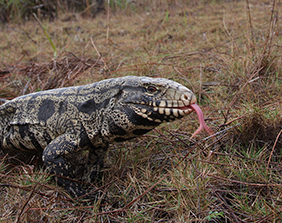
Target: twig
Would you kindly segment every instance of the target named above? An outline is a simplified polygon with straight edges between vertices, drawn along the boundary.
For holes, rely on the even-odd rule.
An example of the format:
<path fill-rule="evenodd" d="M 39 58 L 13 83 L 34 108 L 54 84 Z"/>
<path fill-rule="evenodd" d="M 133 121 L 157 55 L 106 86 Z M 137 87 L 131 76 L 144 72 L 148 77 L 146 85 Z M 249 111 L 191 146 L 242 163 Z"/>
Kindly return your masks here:
<path fill-rule="evenodd" d="M 98 50 L 92 38 L 91 39 L 91 43 L 97 53 L 99 57 L 98 61 L 101 60 L 103 62 L 104 66 L 104 68 L 102 68 L 108 72 L 110 70 L 105 61 Z"/>
<path fill-rule="evenodd" d="M 233 122 L 238 120 L 246 116 L 246 114 L 243 115 L 238 117 L 232 120 L 220 125 L 219 127 L 223 127 L 229 125 Z"/>
<path fill-rule="evenodd" d="M 18 223 L 20 221 L 20 217 L 21 217 L 24 210 L 28 203 L 31 199 L 35 191 L 35 188 L 38 186 L 36 185 L 35 184 L 28 198 L 24 204 L 19 212 L 19 215 L 18 213 L 17 218 L 15 222 Z"/>
<path fill-rule="evenodd" d="M 210 174 L 207 174 L 208 177 L 209 175 L 209 177 L 218 179 L 234 183 L 238 184 L 242 184 L 248 186 L 265 187 L 281 187 L 282 185 L 282 184 L 276 183 L 278 184 L 270 183 L 272 184 L 266 183 L 255 183 L 247 182 L 236 180 L 229 179 L 227 178 L 214 175 Z"/>
<path fill-rule="evenodd" d="M 280 130 L 279 134 L 277 136 L 274 144 L 270 155 L 269 158 L 268 163 L 268 167 L 267 167 L 269 170 L 269 166 L 273 153 L 279 138 L 282 132 L 282 130 Z"/>
<path fill-rule="evenodd" d="M 254 48 L 255 46 L 253 32 L 253 28 L 251 15 L 250 10 L 249 4 L 249 0 L 246 0 L 246 9 L 248 14 L 248 18 L 250 33 L 251 44 L 250 48 L 254 56 L 255 48 Z"/>
<path fill-rule="evenodd" d="M 33 15 L 41 28 L 42 29 L 44 33 L 51 45 L 54 51 L 54 58 L 58 57 L 57 56 L 57 50 L 53 42 L 48 34 L 46 30 L 43 26 L 38 18 L 34 12 Z"/>
<path fill-rule="evenodd" d="M 110 18 L 110 0 L 108 0 L 108 4 L 107 17 L 107 27 L 106 42 L 108 48 L 109 33 Z"/>

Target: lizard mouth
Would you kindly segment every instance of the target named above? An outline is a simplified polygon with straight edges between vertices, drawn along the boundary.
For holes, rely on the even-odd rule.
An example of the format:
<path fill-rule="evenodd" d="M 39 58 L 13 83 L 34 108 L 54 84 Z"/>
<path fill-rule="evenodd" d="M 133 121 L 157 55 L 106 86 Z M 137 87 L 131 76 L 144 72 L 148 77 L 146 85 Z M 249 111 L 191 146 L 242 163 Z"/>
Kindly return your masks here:
<path fill-rule="evenodd" d="M 195 104 L 197 100 L 195 95 L 190 93 L 182 94 L 179 99 L 165 100 L 160 101 L 158 105 L 156 102 L 154 102 L 148 106 L 152 106 L 154 111 L 157 112 L 162 115 L 169 116 L 167 117 L 172 116 L 175 118 L 180 118 L 189 114 L 195 110 L 191 104 Z"/>
<path fill-rule="evenodd" d="M 179 107 L 165 107 L 167 108 L 161 107 L 155 108 L 155 111 L 157 111 L 162 115 L 166 115 L 168 116 L 172 114 L 175 117 L 182 117 L 187 115 L 194 111 L 196 112 L 199 122 L 200 125 L 196 131 L 192 134 L 191 138 L 195 137 L 198 134 L 203 130 L 205 130 L 208 134 L 214 138 L 214 131 L 206 125 L 204 118 L 203 113 L 199 106 L 195 102 L 188 105 Z"/>

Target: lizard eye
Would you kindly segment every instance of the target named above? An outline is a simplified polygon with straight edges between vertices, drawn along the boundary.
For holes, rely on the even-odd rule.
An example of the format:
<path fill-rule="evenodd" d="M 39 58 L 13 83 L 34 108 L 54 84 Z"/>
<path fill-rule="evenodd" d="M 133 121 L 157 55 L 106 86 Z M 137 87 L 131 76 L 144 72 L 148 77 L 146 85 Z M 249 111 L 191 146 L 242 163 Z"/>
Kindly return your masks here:
<path fill-rule="evenodd" d="M 155 92 L 156 92 L 157 88 L 154 86 L 148 86 L 147 88 L 148 92 L 152 93 Z"/>

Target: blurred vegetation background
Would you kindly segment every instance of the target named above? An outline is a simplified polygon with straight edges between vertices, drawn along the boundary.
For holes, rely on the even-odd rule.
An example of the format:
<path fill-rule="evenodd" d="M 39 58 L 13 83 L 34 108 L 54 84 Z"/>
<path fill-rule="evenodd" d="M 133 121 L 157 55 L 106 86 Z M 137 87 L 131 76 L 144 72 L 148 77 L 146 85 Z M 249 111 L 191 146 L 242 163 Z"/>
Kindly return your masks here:
<path fill-rule="evenodd" d="M 80 1 L 66 0 L 0 0 L 0 20 L 3 22 L 17 21 L 21 21 L 29 19 L 34 13 L 40 18 L 47 18 L 52 20 L 57 17 L 58 13 L 73 12 L 81 12 L 86 15 L 91 16 L 95 16 L 99 12 L 104 11 L 104 0 L 84 0 Z M 110 3 L 113 5 L 114 3 Z"/>

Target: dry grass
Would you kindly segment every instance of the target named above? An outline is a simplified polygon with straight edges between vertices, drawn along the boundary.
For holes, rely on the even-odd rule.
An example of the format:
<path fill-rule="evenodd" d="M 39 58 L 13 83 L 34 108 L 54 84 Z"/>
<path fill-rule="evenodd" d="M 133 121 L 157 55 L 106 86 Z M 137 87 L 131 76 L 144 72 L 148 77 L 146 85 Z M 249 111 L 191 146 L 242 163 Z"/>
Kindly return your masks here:
<path fill-rule="evenodd" d="M 171 78 L 185 85 L 195 92 L 208 124 L 216 131 L 218 140 L 214 142 L 203 133 L 194 141 L 189 138 L 198 125 L 195 114 L 181 120 L 163 125 L 143 137 L 127 142 L 112 145 L 108 154 L 102 182 L 96 185 L 103 192 L 101 200 L 90 202 L 75 201 L 68 197 L 62 189 L 55 186 L 44 171 L 29 165 L 6 167 L 3 156 L 0 171 L 0 219 L 4 222 L 208 222 L 278 222 L 282 220 L 281 143 L 281 47 L 282 35 L 277 2 L 260 1 L 192 1 L 188 4 L 183 1 L 149 1 L 144 0 L 97 16 L 95 19 L 86 19 L 77 14 L 71 15 L 64 14 L 52 23 L 42 21 L 60 56 L 53 59 L 54 52 L 49 42 L 36 21 L 28 21 L 24 25 L 8 24 L 2 26 L 0 36 L 1 59 L 4 63 L 0 70 L 0 97 L 10 98 L 28 92 L 62 86 L 84 84 L 107 78 L 128 75 L 144 75 Z"/>
<path fill-rule="evenodd" d="M 4 84 L 0 90 L 4 97 L 6 93 L 10 97 L 15 97 L 18 95 L 22 95 L 27 94 L 32 92 L 45 90 L 67 86 L 71 86 L 76 78 L 84 74 L 87 70 L 92 69 L 103 68 L 103 63 L 98 60 L 96 60 L 89 58 L 86 59 L 82 57 L 80 59 L 71 53 L 66 53 L 48 63 L 36 63 L 32 62 L 27 65 L 19 65 L 7 66 L 0 73 L 1 78 Z"/>

